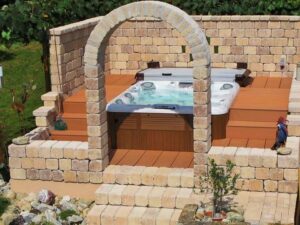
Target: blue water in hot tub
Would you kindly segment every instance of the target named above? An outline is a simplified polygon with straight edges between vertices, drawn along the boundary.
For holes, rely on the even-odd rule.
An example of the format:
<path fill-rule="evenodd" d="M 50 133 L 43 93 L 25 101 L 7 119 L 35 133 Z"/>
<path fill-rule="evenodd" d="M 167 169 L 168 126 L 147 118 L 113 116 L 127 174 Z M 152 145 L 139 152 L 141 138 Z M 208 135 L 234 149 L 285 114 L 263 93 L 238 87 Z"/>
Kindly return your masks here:
<path fill-rule="evenodd" d="M 192 83 L 184 83 L 174 82 L 166 81 L 168 82 L 161 81 L 159 82 L 142 82 L 139 84 L 134 86 L 125 92 L 122 97 L 115 100 L 115 103 L 119 104 L 142 105 L 169 104 L 185 106 L 193 106 L 193 92 Z"/>

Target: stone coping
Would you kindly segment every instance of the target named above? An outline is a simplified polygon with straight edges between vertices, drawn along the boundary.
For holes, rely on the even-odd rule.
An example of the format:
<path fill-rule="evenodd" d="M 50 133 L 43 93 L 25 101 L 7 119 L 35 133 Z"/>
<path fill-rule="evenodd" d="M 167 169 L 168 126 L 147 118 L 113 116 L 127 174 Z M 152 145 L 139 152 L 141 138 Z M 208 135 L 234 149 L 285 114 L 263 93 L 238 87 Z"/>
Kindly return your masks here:
<path fill-rule="evenodd" d="M 197 21 L 291 21 L 293 22 L 300 21 L 300 16 L 288 16 L 282 15 L 284 16 L 270 15 L 234 15 L 230 16 L 226 15 L 222 16 L 216 15 L 191 15 L 192 18 Z M 50 29 L 50 34 L 53 35 L 60 35 L 80 29 L 82 29 L 88 27 L 92 25 L 96 25 L 102 18 L 102 16 L 100 16 L 78 22 L 58 27 Z M 148 17 L 139 17 L 135 19 L 130 19 L 133 20 L 138 20 L 157 21 L 159 20 L 154 18 Z"/>

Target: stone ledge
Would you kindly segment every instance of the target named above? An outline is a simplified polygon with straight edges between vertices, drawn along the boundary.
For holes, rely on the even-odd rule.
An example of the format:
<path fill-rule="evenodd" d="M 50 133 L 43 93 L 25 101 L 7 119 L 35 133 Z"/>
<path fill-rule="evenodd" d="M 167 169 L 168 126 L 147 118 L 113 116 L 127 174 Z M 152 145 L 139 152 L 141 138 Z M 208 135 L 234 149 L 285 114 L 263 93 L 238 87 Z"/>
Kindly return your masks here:
<path fill-rule="evenodd" d="M 46 117 L 50 115 L 55 112 L 55 107 L 50 107 L 42 106 L 37 109 L 33 111 L 33 116 L 38 117 Z"/>
<path fill-rule="evenodd" d="M 162 168 L 155 167 L 133 166 L 126 166 L 110 165 L 103 171 L 103 179 L 104 183 L 115 184 L 121 184 L 144 185 L 162 186 L 177 187 L 194 187 L 194 176 L 193 169 L 186 169 L 168 168 L 160 167 Z"/>
<path fill-rule="evenodd" d="M 57 92 L 55 92 L 51 91 L 53 92 L 49 92 L 47 93 L 42 95 L 41 98 L 42 101 L 56 101 L 58 99 L 59 95 L 59 93 Z"/>

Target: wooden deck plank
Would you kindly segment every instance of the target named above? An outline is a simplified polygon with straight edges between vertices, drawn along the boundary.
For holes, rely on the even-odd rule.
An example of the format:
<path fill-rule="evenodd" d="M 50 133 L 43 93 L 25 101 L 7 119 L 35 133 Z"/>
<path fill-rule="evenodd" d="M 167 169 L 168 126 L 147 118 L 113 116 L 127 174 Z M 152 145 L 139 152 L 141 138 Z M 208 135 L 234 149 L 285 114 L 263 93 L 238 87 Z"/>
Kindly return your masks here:
<path fill-rule="evenodd" d="M 162 151 L 156 150 L 146 150 L 142 157 L 137 161 L 136 166 L 153 166 L 154 164 L 162 153 Z"/>
<path fill-rule="evenodd" d="M 128 149 L 116 149 L 118 150 L 113 150 L 110 154 L 110 162 L 108 162 L 112 165 L 118 165 L 118 164 L 125 156 L 128 152 Z"/>
<path fill-rule="evenodd" d="M 171 166 L 173 168 L 188 168 L 190 164 L 194 157 L 194 156 L 193 152 L 179 152 L 179 153 L 174 161 Z"/>
<path fill-rule="evenodd" d="M 280 88 L 283 89 L 290 89 L 291 87 L 292 82 L 292 78 L 288 77 L 284 77 L 281 79 Z"/>
<path fill-rule="evenodd" d="M 188 168 L 194 168 L 194 159 L 193 159 L 190 164 Z"/>
<path fill-rule="evenodd" d="M 224 138 L 226 139 L 215 139 L 212 141 L 212 145 L 215 146 L 224 146 L 225 147 L 229 145 L 230 141 L 230 139 L 228 138 Z"/>
<path fill-rule="evenodd" d="M 127 153 L 121 160 L 118 164 L 119 165 L 127 165 L 132 166 L 136 165 L 136 164 L 143 155 L 145 152 L 145 150 L 135 150 L 129 149 L 129 151 Z"/>
<path fill-rule="evenodd" d="M 278 88 L 280 87 L 281 79 L 280 77 L 269 77 L 265 86 L 265 88 Z"/>
<path fill-rule="evenodd" d="M 269 77 L 255 77 L 255 78 L 252 83 L 251 86 L 251 88 L 264 88 L 267 82 L 268 78 Z"/>
<path fill-rule="evenodd" d="M 238 147 L 247 147 L 248 139 L 244 139 L 232 138 L 230 141 L 229 145 L 227 146 Z"/>
<path fill-rule="evenodd" d="M 249 139 L 247 145 L 247 147 L 252 148 L 264 148 L 265 146 L 266 139 L 265 141 L 265 139 L 259 140 L 261 139 Z"/>
<path fill-rule="evenodd" d="M 163 151 L 159 158 L 157 160 L 154 164 L 153 166 L 158 167 L 171 167 L 171 166 L 179 153 L 178 151 Z"/>

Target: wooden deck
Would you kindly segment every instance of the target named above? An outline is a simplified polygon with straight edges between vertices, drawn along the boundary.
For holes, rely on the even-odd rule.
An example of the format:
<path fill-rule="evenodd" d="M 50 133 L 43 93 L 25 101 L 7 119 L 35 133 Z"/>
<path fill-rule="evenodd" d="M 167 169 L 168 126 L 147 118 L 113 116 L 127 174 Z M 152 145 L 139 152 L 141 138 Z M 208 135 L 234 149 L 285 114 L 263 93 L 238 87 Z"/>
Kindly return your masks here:
<path fill-rule="evenodd" d="M 193 163 L 194 153 L 192 152 L 170 151 L 150 150 L 142 150 L 122 149 L 113 150 L 110 154 L 110 165 L 119 165 L 138 166 L 159 167 L 182 168 L 193 168 L 194 162 Z"/>

